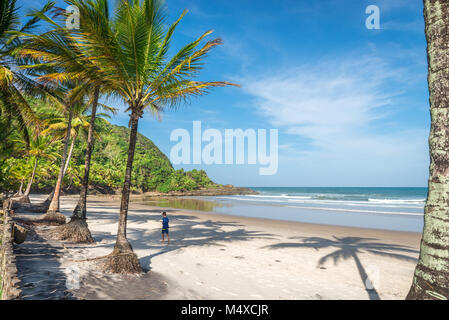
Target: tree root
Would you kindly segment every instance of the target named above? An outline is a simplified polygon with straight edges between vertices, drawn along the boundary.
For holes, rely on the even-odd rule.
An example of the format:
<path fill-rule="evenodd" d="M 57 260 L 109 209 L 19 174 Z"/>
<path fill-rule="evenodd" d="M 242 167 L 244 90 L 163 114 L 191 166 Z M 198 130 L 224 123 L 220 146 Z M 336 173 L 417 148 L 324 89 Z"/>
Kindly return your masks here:
<path fill-rule="evenodd" d="M 74 219 L 72 218 L 70 222 L 59 227 L 53 230 L 54 234 L 52 237 L 56 240 L 64 240 L 77 243 L 93 243 L 94 241 L 91 234 L 85 219 Z"/>
<path fill-rule="evenodd" d="M 114 250 L 110 255 L 106 257 L 106 261 L 103 267 L 105 271 L 114 273 L 125 274 L 137 274 L 142 272 L 142 267 L 141 269 L 140 263 L 137 256 L 133 251 L 121 252 L 115 248 Z"/>
<path fill-rule="evenodd" d="M 109 257 L 114 253 L 110 253 L 110 254 L 103 256 L 92 258 L 85 259 L 81 260 L 72 260 L 72 262 L 86 262 L 95 261 L 108 258 Z"/>
<path fill-rule="evenodd" d="M 64 215 L 59 212 L 48 211 L 48 212 L 43 215 L 41 215 L 37 222 L 42 224 L 51 225 L 62 225 L 66 223 L 66 219 Z"/>

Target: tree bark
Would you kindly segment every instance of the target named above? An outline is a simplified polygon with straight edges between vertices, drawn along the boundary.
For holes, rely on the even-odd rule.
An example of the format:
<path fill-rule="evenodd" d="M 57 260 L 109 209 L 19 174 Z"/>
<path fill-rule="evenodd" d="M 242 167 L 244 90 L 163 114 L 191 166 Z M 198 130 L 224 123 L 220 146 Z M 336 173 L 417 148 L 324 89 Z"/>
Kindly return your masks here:
<path fill-rule="evenodd" d="M 71 129 L 72 119 L 73 115 L 72 110 L 69 110 L 69 114 L 67 132 L 61 161 L 61 165 L 60 170 L 55 188 L 51 202 L 48 210 L 47 213 L 54 213 L 59 212 L 59 207 L 60 209 L 59 202 L 60 191 L 62 184 L 62 182 L 64 175 L 65 162 L 67 158 L 67 154 L 69 142 L 70 141 Z"/>
<path fill-rule="evenodd" d="M 22 196 L 23 194 L 23 190 L 22 192 L 23 187 L 24 179 L 22 179 L 21 182 L 18 192 L 18 196 Z"/>
<path fill-rule="evenodd" d="M 425 28 L 427 43 L 428 71 L 428 83 L 430 99 L 431 125 L 429 141 L 430 162 L 427 199 L 424 211 L 424 226 L 419 259 L 415 272 L 411 288 L 406 299 L 449 299 L 449 2 L 445 0 L 424 0 L 424 8 Z"/>
<path fill-rule="evenodd" d="M 75 142 L 77 137 L 77 134 L 74 134 L 69 151 L 65 164 L 64 168 L 63 177 L 64 177 L 67 171 L 72 155 L 74 147 Z"/>
<path fill-rule="evenodd" d="M 30 179 L 24 194 L 25 196 L 29 196 L 34 179 L 38 163 L 38 158 L 36 155 L 35 160 L 35 161 L 31 177 L 30 178 Z"/>
<path fill-rule="evenodd" d="M 127 217 L 128 211 L 129 199 L 131 183 L 132 168 L 133 164 L 135 149 L 137 138 L 138 122 L 142 112 L 133 107 L 131 117 L 131 125 L 129 145 L 127 164 L 126 166 L 124 183 L 122 193 L 117 238 L 116 247 L 121 251 L 125 251 L 132 250 L 126 238 Z"/>
<path fill-rule="evenodd" d="M 142 269 L 138 258 L 134 252 L 130 243 L 126 238 L 126 232 L 129 198 L 131 183 L 132 168 L 137 138 L 138 121 L 142 113 L 137 107 L 133 106 L 131 117 L 131 127 L 129 145 L 128 156 L 122 193 L 119 221 L 116 244 L 115 244 L 113 252 L 108 256 L 104 266 L 104 270 L 116 273 L 140 273 Z"/>
<path fill-rule="evenodd" d="M 85 163 L 85 168 L 79 200 L 75 208 L 71 219 L 86 219 L 87 209 L 86 210 L 87 202 L 87 196 L 89 180 L 90 169 L 91 163 L 91 157 L 95 141 L 94 140 L 94 128 L 99 96 L 99 88 L 97 87 L 94 92 L 94 97 L 92 107 L 90 122 L 88 133 L 87 145 Z"/>

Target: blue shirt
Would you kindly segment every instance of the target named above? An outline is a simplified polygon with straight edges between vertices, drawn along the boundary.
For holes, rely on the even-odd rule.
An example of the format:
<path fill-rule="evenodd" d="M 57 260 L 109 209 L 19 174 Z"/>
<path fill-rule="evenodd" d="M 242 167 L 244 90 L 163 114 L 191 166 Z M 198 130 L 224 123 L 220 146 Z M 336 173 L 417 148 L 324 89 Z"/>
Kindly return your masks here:
<path fill-rule="evenodd" d="M 169 228 L 169 221 L 168 217 L 164 217 L 162 220 L 162 228 L 164 229 Z"/>

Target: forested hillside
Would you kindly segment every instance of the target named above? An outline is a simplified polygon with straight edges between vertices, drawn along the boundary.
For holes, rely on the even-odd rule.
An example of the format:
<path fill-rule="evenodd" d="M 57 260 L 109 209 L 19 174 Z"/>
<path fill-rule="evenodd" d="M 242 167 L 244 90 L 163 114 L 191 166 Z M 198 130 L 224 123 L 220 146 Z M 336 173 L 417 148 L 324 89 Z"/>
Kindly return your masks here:
<path fill-rule="evenodd" d="M 176 191 L 186 191 L 217 186 L 209 178 L 203 170 L 194 170 L 187 172 L 180 170 L 174 170 L 169 160 L 150 139 L 138 133 L 132 180 L 132 192 L 138 192 L 157 191 L 161 192 Z M 120 190 L 122 186 L 127 156 L 129 139 L 129 129 L 111 124 L 106 120 L 99 118 L 96 122 L 96 141 L 92 158 L 90 177 L 90 190 L 102 193 L 114 193 Z M 20 186 L 22 179 L 25 185 L 33 167 L 33 162 L 29 159 L 16 155 L 0 163 L 0 170 L 4 181 L 0 181 L 3 191 L 17 190 Z M 73 193 L 79 191 L 84 170 L 84 164 L 86 145 L 86 136 L 81 133 L 75 141 L 72 156 L 64 178 L 63 191 Z M 32 192 L 50 192 L 55 184 L 60 164 L 59 158 L 54 160 L 43 157 L 39 159 L 35 182 L 32 188 Z M 51 146 L 53 152 L 58 155 L 62 146 L 62 141 Z"/>

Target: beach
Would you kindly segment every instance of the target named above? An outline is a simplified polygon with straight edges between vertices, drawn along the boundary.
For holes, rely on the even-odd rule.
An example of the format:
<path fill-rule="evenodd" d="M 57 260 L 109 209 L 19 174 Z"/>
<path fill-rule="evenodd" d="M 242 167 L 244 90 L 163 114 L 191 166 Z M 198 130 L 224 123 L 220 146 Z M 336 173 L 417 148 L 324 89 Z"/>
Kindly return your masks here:
<path fill-rule="evenodd" d="M 52 290 L 62 290 L 67 297 L 79 299 L 275 299 L 404 299 L 410 287 L 414 269 L 418 258 L 420 237 L 419 233 L 323 225 L 216 214 L 177 209 L 166 209 L 170 222 L 170 244 L 161 244 L 161 208 L 140 204 L 131 200 L 128 217 L 127 236 L 146 273 L 138 276 L 105 274 L 100 271 L 101 260 L 84 261 L 109 254 L 114 246 L 117 227 L 120 196 L 90 196 L 88 200 L 88 224 L 95 242 L 94 244 L 72 244 L 49 240 L 45 235 L 51 233 L 51 227 L 38 227 L 39 242 L 28 241 L 19 246 L 18 269 L 25 286 L 24 299 L 36 297 L 36 286 L 32 283 L 49 276 Z M 31 251 L 38 242 L 43 256 L 42 243 L 52 244 L 52 259 L 35 257 L 33 262 L 27 258 L 26 249 Z M 61 212 L 69 218 L 77 200 L 75 196 L 61 197 Z M 74 270 L 78 286 L 63 288 L 68 277 L 73 277 Z M 31 279 L 28 270 L 33 264 L 35 268 Z M 34 196 L 31 201 L 38 201 L 42 196 Z"/>

